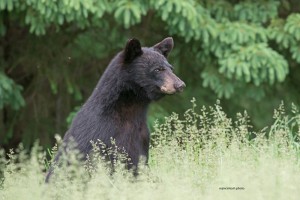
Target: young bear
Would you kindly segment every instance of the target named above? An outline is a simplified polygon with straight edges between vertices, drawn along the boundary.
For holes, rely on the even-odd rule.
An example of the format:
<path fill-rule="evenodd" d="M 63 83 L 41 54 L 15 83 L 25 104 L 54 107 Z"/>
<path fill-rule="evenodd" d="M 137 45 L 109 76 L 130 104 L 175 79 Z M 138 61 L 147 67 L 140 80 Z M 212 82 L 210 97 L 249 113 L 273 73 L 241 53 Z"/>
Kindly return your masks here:
<path fill-rule="evenodd" d="M 151 101 L 159 99 L 166 95 L 174 94 L 183 90 L 186 84 L 173 73 L 173 66 L 168 63 L 167 57 L 173 47 L 173 40 L 170 36 L 152 47 L 142 47 L 138 39 L 130 39 L 127 43 L 124 50 L 117 54 L 110 63 L 98 83 L 92 94 L 82 107 L 74 119 L 69 129 L 64 136 L 63 143 L 67 146 L 71 137 L 74 140 L 80 152 L 85 156 L 91 152 L 92 148 L 91 141 L 101 140 L 107 146 L 111 146 L 111 137 L 115 140 L 116 146 L 125 150 L 131 160 L 129 168 L 137 166 L 141 155 L 148 159 L 149 141 L 150 134 L 146 123 L 147 119 L 146 115 L 148 106 Z M 54 169 L 50 169 L 46 178 L 47 183 Z M 55 161 L 59 161 L 60 151 L 56 156 Z"/>

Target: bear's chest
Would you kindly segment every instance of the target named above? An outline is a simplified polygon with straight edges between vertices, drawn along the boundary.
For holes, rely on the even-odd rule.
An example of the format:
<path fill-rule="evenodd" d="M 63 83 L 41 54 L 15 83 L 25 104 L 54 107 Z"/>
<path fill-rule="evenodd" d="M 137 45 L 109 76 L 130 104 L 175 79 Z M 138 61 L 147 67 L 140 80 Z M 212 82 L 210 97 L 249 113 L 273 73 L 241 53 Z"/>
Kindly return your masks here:
<path fill-rule="evenodd" d="M 149 139 L 149 132 L 145 121 L 135 121 L 127 120 L 129 121 L 125 121 L 121 124 L 123 125 L 118 128 L 118 133 L 115 138 L 117 140 L 118 140 L 123 143 L 123 145 L 127 144 L 131 145 L 135 145 L 144 143 L 145 141 Z"/>
<path fill-rule="evenodd" d="M 117 146 L 125 149 L 128 154 L 132 157 L 138 156 L 142 155 L 147 156 L 149 147 L 149 139 L 150 137 L 148 128 L 146 124 L 146 121 L 136 120 L 133 121 L 129 119 L 127 120 L 122 122 L 121 124 L 122 124 L 118 129 L 118 134 L 114 137 Z"/>

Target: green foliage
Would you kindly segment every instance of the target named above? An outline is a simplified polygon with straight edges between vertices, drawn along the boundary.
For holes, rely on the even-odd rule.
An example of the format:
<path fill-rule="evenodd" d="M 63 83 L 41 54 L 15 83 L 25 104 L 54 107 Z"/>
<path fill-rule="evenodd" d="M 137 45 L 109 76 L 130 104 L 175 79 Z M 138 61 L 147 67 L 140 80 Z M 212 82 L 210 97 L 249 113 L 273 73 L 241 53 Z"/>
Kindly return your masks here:
<path fill-rule="evenodd" d="M 83 28 L 89 25 L 88 17 L 93 15 L 98 18 L 101 18 L 105 12 L 109 12 L 111 10 L 110 6 L 106 0 L 102 1 L 88 0 L 71 0 L 54 1 L 40 0 L 42 1 L 30 0 L 23 1 L 15 0 L 6 0 L 0 2 L 0 10 L 4 10 L 22 12 L 25 14 L 23 23 L 30 26 L 30 32 L 39 35 L 46 33 L 46 29 L 52 25 L 54 25 L 58 28 L 65 23 L 75 22 L 77 26 Z"/>
<path fill-rule="evenodd" d="M 204 49 L 207 53 L 215 56 L 219 62 L 213 64 L 214 68 L 218 68 L 217 75 L 215 70 L 206 70 L 202 75 L 204 87 L 209 87 L 220 97 L 230 98 L 234 95 L 235 87 L 231 80 L 241 80 L 240 84 L 247 88 L 249 83 L 253 83 L 256 85 L 266 82 L 272 85 L 276 82 L 282 82 L 288 74 L 288 64 L 285 58 L 268 46 L 268 33 L 267 29 L 263 24 L 273 18 L 277 17 L 277 9 L 280 4 L 276 1 L 254 2 L 243 2 L 233 5 L 228 2 L 222 1 L 215 2 L 211 1 L 207 2 L 208 11 L 200 4 L 190 1 L 160 1 L 156 1 L 152 3 L 161 15 L 162 20 L 167 22 L 170 29 L 170 33 L 179 35 L 188 40 L 201 40 Z M 205 56 L 200 63 L 208 68 L 212 67 Z"/>
<path fill-rule="evenodd" d="M 66 121 L 68 125 L 69 126 L 70 126 L 72 122 L 74 117 L 75 117 L 78 111 L 79 111 L 81 107 L 75 107 L 73 111 L 71 112 L 70 113 L 66 119 Z"/>
<path fill-rule="evenodd" d="M 22 87 L 23 86 L 17 85 L 15 84 L 13 80 L 9 78 L 2 73 L 0 71 L 0 108 L 1 110 L 4 106 L 9 105 L 14 109 L 17 110 L 25 105 L 25 102 L 23 97 L 21 93 Z"/>
<path fill-rule="evenodd" d="M 55 133 L 63 134 L 67 127 L 66 117 L 89 96 L 97 81 L 114 55 L 123 48 L 128 38 L 135 37 L 141 39 L 142 44 L 151 45 L 167 36 L 174 37 L 175 47 L 170 56 L 170 63 L 174 63 L 176 72 L 187 84 L 187 89 L 181 97 L 162 101 L 154 106 L 150 112 L 149 123 L 153 124 L 157 117 L 161 119 L 173 110 L 180 112 L 187 107 L 186 99 L 195 96 L 205 104 L 209 104 L 217 98 L 224 98 L 225 109 L 231 114 L 240 109 L 248 109 L 255 118 L 255 126 L 263 127 L 270 112 L 282 100 L 300 104 L 299 88 L 300 40 L 300 6 L 296 1 L 286 0 L 240 1 L 226 0 L 149 0 L 123 0 L 117 1 L 99 0 L 1 0 L 0 5 L 0 54 L 1 58 L 0 67 L 2 71 L 0 82 L 0 109 L 6 110 L 0 113 L 0 134 L 6 135 L 10 129 L 15 133 L 11 140 L 22 140 L 27 148 L 38 136 L 42 144 L 49 144 Z M 9 106 L 18 109 L 26 103 L 25 107 L 16 114 L 5 108 Z M 24 90 L 21 96 L 21 86 Z M 40 131 L 47 134 L 40 135 Z M 71 117 L 67 121 L 70 123 Z"/>
<path fill-rule="evenodd" d="M 267 128 L 253 133 L 247 113 L 238 113 L 235 119 L 229 118 L 218 103 L 211 107 L 202 106 L 198 113 L 195 100 L 191 100 L 194 106 L 185 112 L 183 118 L 174 113 L 165 119 L 164 124 L 156 124 L 153 140 L 153 145 L 150 150 L 149 168 L 141 164 L 139 168 L 139 176 L 135 177 L 125 169 L 121 161 L 126 160 L 126 153 L 117 153 L 113 147 L 107 152 L 115 158 L 115 169 L 113 175 L 105 163 L 103 157 L 98 153 L 102 151 L 101 142 L 96 141 L 93 145 L 93 153 L 88 156 L 88 161 L 83 164 L 78 161 L 78 152 L 74 151 L 68 152 L 68 162 L 62 158 L 60 167 L 55 167 L 55 172 L 47 185 L 45 181 L 45 154 L 36 143 L 32 149 L 30 155 L 26 153 L 22 145 L 15 151 L 11 150 L 6 158 L 2 149 L 0 153 L 0 164 L 3 175 L 0 182 L 0 199 L 116 199 L 193 199 L 197 198 L 204 199 L 257 199 L 263 196 L 266 199 L 297 199 L 300 194 L 298 189 L 300 172 L 299 164 L 300 154 L 300 147 L 299 143 L 300 135 L 300 116 L 297 107 L 293 106 L 293 116 L 286 115 L 283 103 L 274 113 L 274 122 Z M 256 138 L 250 139 L 253 134 Z"/>
<path fill-rule="evenodd" d="M 114 15 L 115 19 L 126 28 L 130 28 L 129 27 L 138 23 L 141 21 L 141 17 L 147 13 L 148 6 L 146 2 L 147 1 L 143 1 L 135 0 L 137 1 L 125 0 L 121 0 L 117 2 L 115 6 Z"/>
<path fill-rule="evenodd" d="M 288 65 L 284 58 L 276 52 L 269 48 L 267 46 L 265 43 L 260 44 L 250 45 L 244 48 L 239 48 L 236 53 L 231 54 L 227 58 L 220 60 L 220 65 L 219 72 L 223 74 L 227 77 L 231 79 L 234 77 L 238 80 L 248 82 L 253 81 L 256 86 L 257 86 L 264 82 L 268 82 L 269 84 L 273 84 L 277 81 L 282 82 L 285 78 L 288 73 Z"/>
<path fill-rule="evenodd" d="M 247 1 L 242 2 L 234 6 L 234 15 L 235 19 L 243 21 L 247 21 L 260 24 L 268 22 L 269 20 L 278 16 L 278 12 L 277 11 L 280 4 L 280 2 L 278 1 L 271 1 L 267 0 L 269 1 L 259 1 L 255 2 Z"/>
<path fill-rule="evenodd" d="M 289 49 L 292 55 L 292 58 L 298 63 L 300 63 L 300 51 L 299 47 L 300 41 L 300 29 L 299 24 L 300 18 L 300 14 L 291 14 L 286 20 L 282 20 L 280 19 L 276 21 L 276 20 L 271 24 L 270 29 L 270 37 L 276 41 L 282 48 Z"/>

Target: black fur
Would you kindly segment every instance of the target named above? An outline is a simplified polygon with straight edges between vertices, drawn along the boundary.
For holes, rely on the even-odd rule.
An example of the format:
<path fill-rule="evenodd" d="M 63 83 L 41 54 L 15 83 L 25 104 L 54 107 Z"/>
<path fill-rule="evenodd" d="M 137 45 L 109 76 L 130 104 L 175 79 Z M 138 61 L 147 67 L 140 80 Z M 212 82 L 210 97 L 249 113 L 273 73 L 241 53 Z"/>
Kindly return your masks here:
<path fill-rule="evenodd" d="M 173 81 L 173 85 L 180 85 L 184 88 L 184 84 L 172 71 L 172 66 L 167 62 L 166 57 L 173 47 L 173 38 L 167 38 L 153 47 L 148 48 L 144 47 L 142 49 L 140 43 L 137 39 L 132 39 L 128 41 L 124 50 L 115 56 L 105 71 L 93 92 L 73 120 L 70 129 L 66 132 L 63 141 L 67 146 L 70 138 L 74 139 L 80 152 L 84 155 L 89 154 L 92 148 L 90 141 L 95 141 L 100 140 L 108 146 L 110 146 L 111 138 L 114 138 L 117 146 L 125 149 L 131 159 L 132 165 L 127 167 L 137 166 L 140 156 L 144 156 L 148 160 L 149 142 L 149 131 L 146 122 L 146 116 L 149 103 L 153 100 L 157 100 L 165 96 L 165 92 L 162 92 L 161 87 L 165 82 L 165 77 L 169 77 L 169 80 Z M 47 182 L 54 170 L 50 169 L 46 179 Z M 59 152 L 54 160 L 59 161 L 60 153 Z"/>

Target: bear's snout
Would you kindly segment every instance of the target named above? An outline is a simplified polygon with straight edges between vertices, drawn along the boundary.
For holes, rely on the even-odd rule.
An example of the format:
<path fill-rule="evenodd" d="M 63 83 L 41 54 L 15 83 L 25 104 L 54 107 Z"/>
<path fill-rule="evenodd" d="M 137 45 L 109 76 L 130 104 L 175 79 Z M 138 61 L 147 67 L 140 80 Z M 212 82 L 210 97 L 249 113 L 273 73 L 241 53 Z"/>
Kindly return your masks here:
<path fill-rule="evenodd" d="M 185 83 L 181 80 L 177 81 L 179 82 L 176 82 L 174 86 L 177 92 L 182 92 L 185 87 L 186 87 Z"/>
<path fill-rule="evenodd" d="M 166 94 L 173 94 L 177 92 L 182 92 L 185 87 L 186 86 L 184 82 L 177 77 L 176 75 L 172 74 L 168 75 L 170 76 L 166 76 L 164 84 L 160 87 L 161 91 Z"/>

